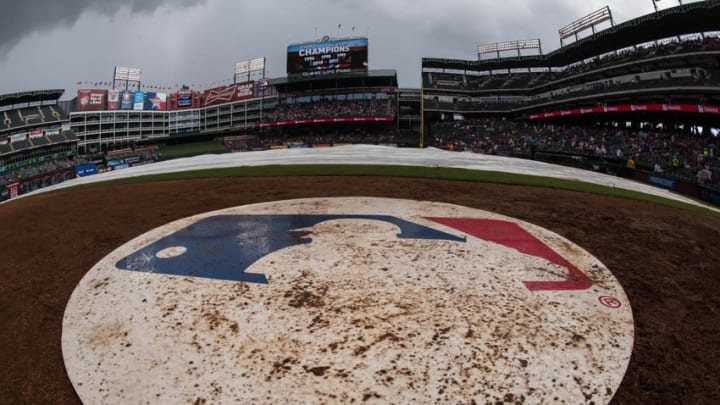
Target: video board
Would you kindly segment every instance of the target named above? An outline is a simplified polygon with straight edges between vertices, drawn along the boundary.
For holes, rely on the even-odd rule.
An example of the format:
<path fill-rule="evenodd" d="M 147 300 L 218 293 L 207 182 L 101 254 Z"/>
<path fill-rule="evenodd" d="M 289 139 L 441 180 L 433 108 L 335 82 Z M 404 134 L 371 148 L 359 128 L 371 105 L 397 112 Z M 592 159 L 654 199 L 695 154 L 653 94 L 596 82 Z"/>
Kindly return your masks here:
<path fill-rule="evenodd" d="M 329 73 L 349 72 L 353 70 L 368 70 L 368 38 L 357 38 L 330 40 L 326 37 L 323 41 L 288 45 L 287 51 L 287 74 L 292 75 L 299 74 L 307 76 L 318 75 Z"/>

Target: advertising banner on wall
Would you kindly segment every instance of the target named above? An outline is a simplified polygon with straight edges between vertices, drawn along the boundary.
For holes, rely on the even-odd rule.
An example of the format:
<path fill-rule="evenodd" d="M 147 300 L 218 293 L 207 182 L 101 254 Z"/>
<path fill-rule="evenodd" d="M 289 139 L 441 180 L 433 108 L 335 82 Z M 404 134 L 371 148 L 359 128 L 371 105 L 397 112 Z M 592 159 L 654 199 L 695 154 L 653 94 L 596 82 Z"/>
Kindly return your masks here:
<path fill-rule="evenodd" d="M 249 81 L 228 86 L 218 87 L 206 90 L 204 94 L 204 105 L 209 106 L 247 99 L 254 97 L 255 82 Z"/>
<path fill-rule="evenodd" d="M 18 133 L 11 135 L 10 135 L 9 139 L 11 143 L 14 142 L 24 141 L 26 140 L 28 135 L 26 132 L 21 132 L 23 133 Z"/>
<path fill-rule="evenodd" d="M 120 109 L 123 110 L 131 110 L 133 109 L 133 105 L 134 97 L 133 93 L 128 91 L 123 91 L 122 93 L 121 91 L 120 104 Z"/>
<path fill-rule="evenodd" d="M 150 111 L 166 111 L 167 99 L 167 93 L 146 92 L 144 100 L 144 109 Z"/>
<path fill-rule="evenodd" d="M 9 198 L 14 198 L 18 197 L 19 193 L 19 183 L 11 183 L 13 184 L 8 184 L 7 187 Z"/>
<path fill-rule="evenodd" d="M 98 89 L 84 89 L 82 90 L 78 90 L 77 99 L 77 111 L 100 111 L 106 109 L 106 90 Z"/>
<path fill-rule="evenodd" d="M 46 132 L 42 129 L 34 129 L 29 132 L 29 138 L 33 139 L 38 138 L 40 138 L 44 136 L 44 132 Z"/>
<path fill-rule="evenodd" d="M 193 103 L 193 92 L 191 91 L 181 91 L 177 93 L 177 108 L 181 109 L 182 108 L 188 108 L 192 107 Z"/>
<path fill-rule="evenodd" d="M 618 113 L 637 112 L 675 112 L 688 113 L 711 114 L 715 115 L 720 114 L 720 106 L 706 105 L 682 104 L 624 104 L 622 105 L 596 106 L 591 107 L 532 114 L 527 117 L 531 120 L 590 114 Z"/>
<path fill-rule="evenodd" d="M 235 96 L 233 101 L 248 99 L 254 97 L 255 91 L 255 83 L 251 81 L 252 82 L 248 82 L 240 83 L 236 85 L 236 91 Z"/>
<path fill-rule="evenodd" d="M 168 110 L 178 110 L 194 108 L 200 108 L 201 97 L 199 92 L 191 90 L 182 90 L 170 94 L 168 98 Z"/>
<path fill-rule="evenodd" d="M 225 103 L 232 101 L 235 90 L 234 86 L 223 86 L 205 90 L 204 95 L 204 106 L 210 106 Z"/>
<path fill-rule="evenodd" d="M 314 75 L 318 74 L 343 72 L 357 69 L 368 70 L 368 38 L 354 38 L 331 40 L 327 38 L 323 41 L 288 45 L 287 51 L 287 74 Z"/>
<path fill-rule="evenodd" d="M 87 163 L 89 164 L 85 164 L 77 166 L 76 167 L 76 173 L 79 177 L 83 177 L 97 174 L 97 168 L 95 164 L 93 163 Z"/>
<path fill-rule="evenodd" d="M 143 110 L 144 108 L 144 103 L 145 93 L 141 91 L 137 91 L 134 93 L 133 104 L 133 110 Z"/>
<path fill-rule="evenodd" d="M 108 90 L 107 103 L 107 109 L 110 110 L 116 110 L 120 109 L 120 94 L 119 90 Z"/>

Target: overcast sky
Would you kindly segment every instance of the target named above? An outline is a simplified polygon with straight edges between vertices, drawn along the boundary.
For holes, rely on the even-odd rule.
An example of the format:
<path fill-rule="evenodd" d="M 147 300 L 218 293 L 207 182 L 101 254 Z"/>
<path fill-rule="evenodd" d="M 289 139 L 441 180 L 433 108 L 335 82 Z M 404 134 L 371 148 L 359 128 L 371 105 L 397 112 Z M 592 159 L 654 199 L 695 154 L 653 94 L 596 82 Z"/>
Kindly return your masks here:
<path fill-rule="evenodd" d="M 77 87 L 88 88 L 85 82 L 111 81 L 114 65 L 143 68 L 143 83 L 159 86 L 192 85 L 199 90 L 232 78 L 235 62 L 263 56 L 267 57 L 268 77 L 285 76 L 285 54 L 287 44 L 312 40 L 327 34 L 332 37 L 365 36 L 369 37 L 369 61 L 371 69 L 396 69 L 401 87 L 419 87 L 421 57 L 476 59 L 477 45 L 510 40 L 540 38 L 546 54 L 560 46 L 557 30 L 577 19 L 606 5 L 610 6 L 617 24 L 653 11 L 652 0 L 359 0 L 248 1 L 242 0 L 0 0 L 3 17 L 0 27 L 0 94 L 52 88 L 67 89 L 63 99 L 73 98 Z M 678 5 L 676 0 L 664 0 L 658 3 L 663 8 Z"/>

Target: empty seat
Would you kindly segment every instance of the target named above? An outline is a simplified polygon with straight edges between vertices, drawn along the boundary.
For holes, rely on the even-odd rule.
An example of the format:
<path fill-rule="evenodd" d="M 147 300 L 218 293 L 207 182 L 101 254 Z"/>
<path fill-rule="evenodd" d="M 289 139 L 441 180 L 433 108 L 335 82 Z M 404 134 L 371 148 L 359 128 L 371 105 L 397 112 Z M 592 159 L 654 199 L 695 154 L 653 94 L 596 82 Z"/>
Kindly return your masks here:
<path fill-rule="evenodd" d="M 50 144 L 50 142 L 47 138 L 43 136 L 44 137 L 39 137 L 33 138 L 31 139 L 31 143 L 35 146 L 42 146 Z"/>
<path fill-rule="evenodd" d="M 20 141 L 16 141 L 11 143 L 12 146 L 15 151 L 26 149 L 30 147 L 30 143 L 26 140 L 22 140 Z"/>
<path fill-rule="evenodd" d="M 50 135 L 48 136 L 49 140 L 53 143 L 61 143 L 66 141 L 66 139 L 63 135 L 59 134 L 55 135 Z"/>

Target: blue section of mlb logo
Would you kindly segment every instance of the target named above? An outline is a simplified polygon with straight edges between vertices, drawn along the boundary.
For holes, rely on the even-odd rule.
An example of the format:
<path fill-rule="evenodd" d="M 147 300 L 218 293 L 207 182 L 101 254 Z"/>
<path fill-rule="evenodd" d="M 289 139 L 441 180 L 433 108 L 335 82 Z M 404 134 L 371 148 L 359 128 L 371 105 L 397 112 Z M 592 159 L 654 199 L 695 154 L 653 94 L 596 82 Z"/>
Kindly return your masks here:
<path fill-rule="evenodd" d="M 376 215 L 218 215 L 201 220 L 159 240 L 142 249 L 127 256 L 116 263 L 117 269 L 182 276 L 200 277 L 223 280 L 259 283 L 268 283 L 264 274 L 245 272 L 251 265 L 260 259 L 279 250 L 293 246 L 312 243 L 310 228 L 324 221 L 345 219 L 374 220 L 393 224 L 399 228 L 401 232 L 396 236 L 401 239 L 434 240 L 465 242 L 463 238 L 392 216 Z M 158 256 L 158 252 L 175 247 L 186 248 L 185 252 L 175 257 Z"/>

